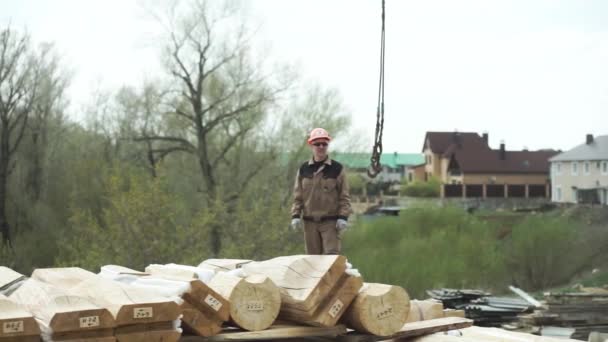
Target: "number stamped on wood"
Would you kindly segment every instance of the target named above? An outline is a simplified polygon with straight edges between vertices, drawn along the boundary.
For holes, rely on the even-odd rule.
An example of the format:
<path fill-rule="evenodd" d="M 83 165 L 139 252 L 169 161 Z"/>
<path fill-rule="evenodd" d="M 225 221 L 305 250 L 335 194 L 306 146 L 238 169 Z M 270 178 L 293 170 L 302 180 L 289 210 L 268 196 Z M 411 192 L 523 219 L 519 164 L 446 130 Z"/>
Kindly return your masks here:
<path fill-rule="evenodd" d="M 328 312 L 331 317 L 336 318 L 337 316 L 341 311 L 344 306 L 343 302 L 341 302 L 338 298 L 331 307 Z"/>
<path fill-rule="evenodd" d="M 264 309 L 264 303 L 261 301 L 250 301 L 246 303 L 246 310 L 249 311 L 263 311 Z"/>
<path fill-rule="evenodd" d="M 87 328 L 98 327 L 100 324 L 99 316 L 88 316 L 86 317 L 81 317 L 79 318 L 79 322 L 80 328 Z"/>
<path fill-rule="evenodd" d="M 381 320 L 391 317 L 394 315 L 393 309 L 392 307 L 388 307 L 376 313 L 376 319 Z"/>
<path fill-rule="evenodd" d="M 13 321 L 9 322 L 4 322 L 3 325 L 3 333 L 7 334 L 12 333 L 19 333 L 24 331 L 24 326 L 23 321 Z"/>
<path fill-rule="evenodd" d="M 216 311 L 219 311 L 222 306 L 222 303 L 214 297 L 211 295 L 207 295 L 204 301 L 206 304 Z"/>
<path fill-rule="evenodd" d="M 152 307 L 143 307 L 139 308 L 134 308 L 133 313 L 134 319 L 140 319 L 153 318 L 153 311 Z"/>

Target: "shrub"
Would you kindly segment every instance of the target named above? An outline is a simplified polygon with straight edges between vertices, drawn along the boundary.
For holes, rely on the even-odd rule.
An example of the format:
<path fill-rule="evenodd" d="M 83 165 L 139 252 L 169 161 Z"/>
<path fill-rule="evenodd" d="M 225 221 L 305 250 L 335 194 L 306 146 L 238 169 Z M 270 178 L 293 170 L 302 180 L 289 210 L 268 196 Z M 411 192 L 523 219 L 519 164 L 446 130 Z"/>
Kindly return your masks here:
<path fill-rule="evenodd" d="M 411 183 L 407 183 L 407 182 L 402 185 L 402 193 L 407 196 L 416 197 L 439 197 L 440 193 L 441 182 L 436 178 L 432 177 L 429 181 L 425 182 L 415 181 Z"/>

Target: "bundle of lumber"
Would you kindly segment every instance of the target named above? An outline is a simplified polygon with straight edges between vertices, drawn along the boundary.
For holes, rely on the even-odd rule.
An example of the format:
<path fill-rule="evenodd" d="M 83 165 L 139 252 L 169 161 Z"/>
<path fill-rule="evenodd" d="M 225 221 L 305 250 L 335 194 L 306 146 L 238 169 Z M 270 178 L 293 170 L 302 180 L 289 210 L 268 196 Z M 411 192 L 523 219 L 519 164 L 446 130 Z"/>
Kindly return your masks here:
<path fill-rule="evenodd" d="M 113 265 L 102 266 L 100 276 L 143 289 L 147 289 L 167 298 L 178 298 L 179 308 L 182 314 L 182 326 L 186 332 L 201 336 L 213 336 L 221 331 L 223 323 L 229 319 L 230 304 L 226 299 L 200 280 L 198 274 L 175 268 L 170 270 L 163 268 L 155 268 L 155 273 L 137 271 L 124 267 Z"/>
<path fill-rule="evenodd" d="M 38 323 L 43 341 L 57 341 L 77 339 L 83 341 L 116 341 L 114 335 L 115 321 L 112 315 L 108 310 L 93 303 L 85 297 L 75 295 L 43 282 L 33 279 L 28 279 L 17 289 L 13 292 L 9 298 L 21 307 L 33 314 Z"/>
<path fill-rule="evenodd" d="M 108 310 L 114 318 L 116 324 L 115 335 L 118 341 L 177 341 L 181 335 L 179 324 L 180 311 L 176 302 L 167 299 L 145 289 L 139 288 L 105 279 L 93 273 L 80 268 L 72 267 L 70 268 L 60 268 L 38 269 L 33 272 L 32 278 L 59 288 L 71 294 L 88 299 L 92 303 Z"/>
<path fill-rule="evenodd" d="M 245 276 L 261 275 L 268 277 L 281 289 L 281 305 L 279 317 L 281 319 L 308 325 L 324 327 L 330 327 L 335 325 L 359 292 L 363 284 L 361 277 L 350 275 L 347 271 L 346 257 L 337 255 L 297 255 L 276 258 L 260 262 L 252 262 L 244 260 L 238 260 L 218 262 L 218 260 L 208 260 L 198 266 L 214 269 L 222 274 L 222 270 L 240 269 Z"/>
<path fill-rule="evenodd" d="M 238 327 L 248 331 L 258 331 L 266 329 L 272 325 L 277 318 L 281 304 L 280 292 L 278 287 L 268 277 L 261 275 L 255 275 L 244 277 L 238 276 L 229 272 L 222 272 L 226 269 L 220 269 L 170 264 L 168 265 L 150 265 L 145 270 L 154 276 L 176 277 L 199 276 L 206 278 L 208 287 L 219 295 L 225 301 L 225 305 L 221 304 L 225 309 L 232 323 Z M 211 272 L 211 276 L 205 272 Z M 226 260 L 227 263 L 233 260 Z"/>
<path fill-rule="evenodd" d="M 570 327 L 576 329 L 571 338 L 586 340 L 591 332 L 608 333 L 608 291 L 598 291 L 603 289 L 590 291 L 569 293 L 546 293 L 544 296 L 545 306 L 529 315 L 521 316 L 521 320 L 525 325 L 538 326 Z"/>
<path fill-rule="evenodd" d="M 40 341 L 40 329 L 32 314 L 26 311 L 7 297 L 3 295 L 0 295 L 0 342 L 17 341 L 31 342 Z"/>

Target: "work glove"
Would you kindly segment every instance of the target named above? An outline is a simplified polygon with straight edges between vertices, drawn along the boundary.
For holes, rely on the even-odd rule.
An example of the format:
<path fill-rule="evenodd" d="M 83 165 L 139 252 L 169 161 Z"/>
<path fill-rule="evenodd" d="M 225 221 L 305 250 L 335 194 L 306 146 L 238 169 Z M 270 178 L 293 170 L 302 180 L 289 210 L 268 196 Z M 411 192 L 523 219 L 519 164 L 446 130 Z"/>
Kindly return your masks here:
<path fill-rule="evenodd" d="M 339 236 L 343 236 L 342 235 L 347 229 L 347 221 L 343 219 L 338 219 L 336 223 L 336 227 Z"/>
<path fill-rule="evenodd" d="M 291 222 L 291 227 L 294 231 L 301 227 L 302 221 L 300 218 L 293 218 Z"/>

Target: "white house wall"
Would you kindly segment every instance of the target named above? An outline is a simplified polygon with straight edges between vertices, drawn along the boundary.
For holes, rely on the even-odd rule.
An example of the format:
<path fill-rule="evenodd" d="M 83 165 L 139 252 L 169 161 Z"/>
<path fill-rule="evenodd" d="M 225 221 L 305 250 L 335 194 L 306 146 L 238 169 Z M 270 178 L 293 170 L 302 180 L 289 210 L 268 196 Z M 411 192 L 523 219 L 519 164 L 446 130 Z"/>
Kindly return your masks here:
<path fill-rule="evenodd" d="M 600 188 L 599 193 L 600 200 L 606 205 L 608 194 L 608 160 L 600 161 L 567 161 L 551 162 L 552 201 L 560 203 L 576 203 L 576 189 L 585 189 Z M 589 165 L 586 171 L 585 164 Z"/>

